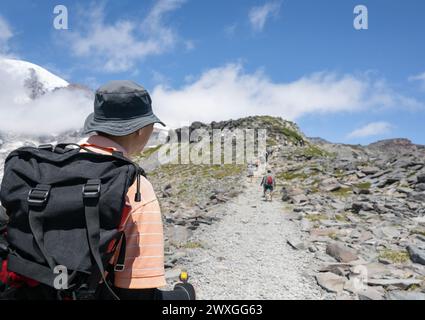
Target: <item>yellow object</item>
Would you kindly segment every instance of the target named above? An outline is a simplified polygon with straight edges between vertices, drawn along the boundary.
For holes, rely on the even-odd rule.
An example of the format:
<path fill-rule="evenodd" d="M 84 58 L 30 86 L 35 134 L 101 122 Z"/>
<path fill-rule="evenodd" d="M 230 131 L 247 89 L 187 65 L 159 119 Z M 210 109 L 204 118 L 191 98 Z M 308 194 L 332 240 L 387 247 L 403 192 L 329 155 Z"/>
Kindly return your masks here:
<path fill-rule="evenodd" d="M 188 273 L 184 271 L 182 271 L 180 275 L 180 279 L 182 282 L 186 282 L 188 279 Z"/>

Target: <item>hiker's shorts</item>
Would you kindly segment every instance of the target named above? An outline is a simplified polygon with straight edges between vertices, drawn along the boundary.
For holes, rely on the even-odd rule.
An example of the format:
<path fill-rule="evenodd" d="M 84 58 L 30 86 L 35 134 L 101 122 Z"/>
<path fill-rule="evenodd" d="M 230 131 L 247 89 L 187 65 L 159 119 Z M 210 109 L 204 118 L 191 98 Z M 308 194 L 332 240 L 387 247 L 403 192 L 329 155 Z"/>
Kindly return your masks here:
<path fill-rule="evenodd" d="M 264 191 L 270 190 L 272 193 L 273 189 L 273 186 L 269 185 L 264 185 Z"/>

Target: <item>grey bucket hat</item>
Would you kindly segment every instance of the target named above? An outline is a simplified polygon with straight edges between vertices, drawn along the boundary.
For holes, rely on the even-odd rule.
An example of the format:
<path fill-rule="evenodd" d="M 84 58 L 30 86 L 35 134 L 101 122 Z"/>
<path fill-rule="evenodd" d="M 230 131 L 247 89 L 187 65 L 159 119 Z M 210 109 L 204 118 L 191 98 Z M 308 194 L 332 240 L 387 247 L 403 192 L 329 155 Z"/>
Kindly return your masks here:
<path fill-rule="evenodd" d="M 116 136 L 123 136 L 128 135 L 150 124 L 159 123 L 164 126 L 166 125 L 152 112 L 152 101 L 148 92 L 141 86 L 131 81 L 111 81 L 98 89 L 95 94 L 94 113 L 90 114 L 87 118 L 84 125 L 84 133 L 87 134 L 94 132 L 101 132 Z"/>

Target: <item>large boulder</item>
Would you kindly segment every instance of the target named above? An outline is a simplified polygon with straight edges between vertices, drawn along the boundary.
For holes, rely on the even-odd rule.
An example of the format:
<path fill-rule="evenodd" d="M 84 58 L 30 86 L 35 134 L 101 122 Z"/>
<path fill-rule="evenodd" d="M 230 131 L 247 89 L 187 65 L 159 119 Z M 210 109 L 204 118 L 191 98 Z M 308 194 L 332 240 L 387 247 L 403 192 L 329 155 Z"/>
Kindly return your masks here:
<path fill-rule="evenodd" d="M 326 272 L 324 273 L 319 273 L 316 277 L 317 282 L 319 286 L 320 286 L 324 289 L 329 292 L 335 293 L 339 293 L 343 291 L 344 287 L 344 285 L 347 279 L 345 277 L 339 276 L 331 272 Z"/>
<path fill-rule="evenodd" d="M 340 262 L 347 263 L 353 261 L 358 260 L 358 257 L 356 251 L 348 247 L 341 243 L 333 242 L 328 244 L 326 249 L 326 253 L 334 258 L 338 261 Z"/>

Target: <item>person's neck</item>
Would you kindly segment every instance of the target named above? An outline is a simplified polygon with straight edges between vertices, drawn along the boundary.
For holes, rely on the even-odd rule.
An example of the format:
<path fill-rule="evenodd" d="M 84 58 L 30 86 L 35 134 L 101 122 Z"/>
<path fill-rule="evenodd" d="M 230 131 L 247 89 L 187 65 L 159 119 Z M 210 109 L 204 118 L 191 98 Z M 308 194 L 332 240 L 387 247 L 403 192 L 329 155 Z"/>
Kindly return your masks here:
<path fill-rule="evenodd" d="M 130 140 L 128 136 L 124 137 L 113 136 L 101 133 L 98 133 L 96 137 L 108 139 L 118 146 L 115 147 L 119 147 L 120 151 L 123 151 L 126 156 L 130 156 L 132 155 L 134 151 Z M 90 142 L 90 137 L 89 140 Z"/>
<path fill-rule="evenodd" d="M 131 142 L 129 138 L 130 137 L 120 137 L 110 136 L 112 137 L 107 137 L 122 147 L 130 157 L 132 155 L 134 154 L 134 150 Z"/>

